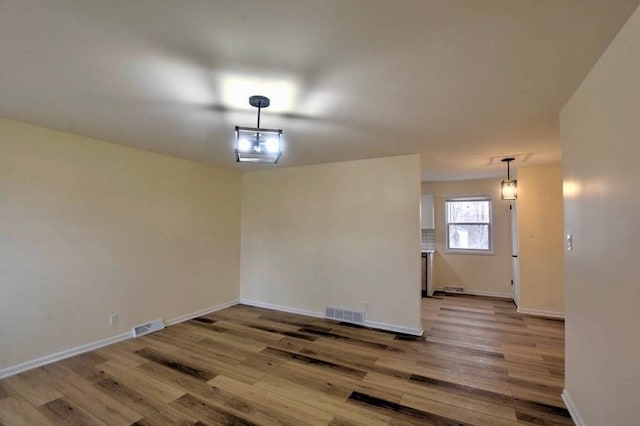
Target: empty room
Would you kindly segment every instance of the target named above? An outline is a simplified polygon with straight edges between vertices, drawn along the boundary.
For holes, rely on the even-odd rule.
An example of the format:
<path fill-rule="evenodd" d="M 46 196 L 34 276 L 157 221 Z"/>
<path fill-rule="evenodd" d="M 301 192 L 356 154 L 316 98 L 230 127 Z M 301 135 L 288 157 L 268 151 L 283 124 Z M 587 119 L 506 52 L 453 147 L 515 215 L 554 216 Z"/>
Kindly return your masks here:
<path fill-rule="evenodd" d="M 0 425 L 518 425 L 634 426 L 640 417 L 640 263 L 635 259 L 640 199 L 631 192 L 640 180 L 640 0 L 235 0 L 0 0 Z"/>

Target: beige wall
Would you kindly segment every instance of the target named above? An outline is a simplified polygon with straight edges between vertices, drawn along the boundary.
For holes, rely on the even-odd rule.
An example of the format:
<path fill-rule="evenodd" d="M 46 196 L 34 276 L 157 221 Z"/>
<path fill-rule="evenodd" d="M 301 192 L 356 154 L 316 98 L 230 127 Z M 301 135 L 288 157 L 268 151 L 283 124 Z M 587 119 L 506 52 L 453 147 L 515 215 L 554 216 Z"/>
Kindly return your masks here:
<path fill-rule="evenodd" d="M 6 120 L 0 120 L 0 369 L 121 333 L 140 323 L 158 318 L 169 319 L 239 298 L 240 174 L 178 159 Z M 119 325 L 109 326 L 108 315 L 119 312 Z"/>
<path fill-rule="evenodd" d="M 565 195 L 565 232 L 574 235 L 574 249 L 566 254 L 565 265 L 566 293 L 566 392 L 585 425 L 638 425 L 640 406 L 637 401 L 640 393 L 640 264 L 638 255 L 640 198 L 636 193 L 640 179 L 640 77 L 640 10 L 637 9 L 562 111 L 561 118 Z"/>
<path fill-rule="evenodd" d="M 558 315 L 564 315 L 564 265 L 562 171 L 561 165 L 548 165 L 550 166 L 518 167 L 518 191 L 517 210 L 519 229 L 519 280 L 520 288 L 519 307 L 523 312 Z"/>
<path fill-rule="evenodd" d="M 500 199 L 500 179 L 481 179 L 474 180 L 447 182 L 423 182 L 422 187 L 422 194 L 434 194 L 436 249 L 434 261 L 434 287 L 439 289 L 448 286 L 462 286 L 468 291 L 480 294 L 512 296 L 511 240 L 509 202 Z M 455 195 L 492 195 L 493 202 L 494 255 L 445 253 L 446 244 L 444 198 Z"/>
<path fill-rule="evenodd" d="M 419 214 L 420 192 L 420 161 L 418 155 L 406 156 L 260 171 L 242 174 L 242 251 L 241 284 L 242 299 L 308 311 L 323 313 L 326 306 L 336 306 L 362 311 L 365 303 L 370 303 L 367 320 L 420 330 L 420 219 Z"/>

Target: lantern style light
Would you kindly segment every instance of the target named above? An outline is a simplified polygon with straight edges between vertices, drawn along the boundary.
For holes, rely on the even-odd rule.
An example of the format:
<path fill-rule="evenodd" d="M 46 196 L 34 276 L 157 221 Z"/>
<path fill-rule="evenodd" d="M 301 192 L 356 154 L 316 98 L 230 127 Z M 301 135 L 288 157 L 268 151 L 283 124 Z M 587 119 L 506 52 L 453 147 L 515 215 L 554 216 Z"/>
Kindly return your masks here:
<path fill-rule="evenodd" d="M 270 106 L 270 101 L 268 97 L 255 95 L 249 98 L 249 104 L 258 109 L 257 123 L 257 127 L 249 127 L 235 126 L 236 137 L 235 146 L 236 162 L 269 163 L 276 164 L 282 155 L 281 142 L 282 129 L 274 129 L 260 128 L 260 117 L 261 109 Z"/>
<path fill-rule="evenodd" d="M 515 159 L 512 157 L 502 158 L 501 162 L 507 162 L 507 180 L 505 181 L 503 180 L 501 184 L 501 198 L 504 200 L 517 200 L 517 180 L 510 180 L 510 162 Z"/>

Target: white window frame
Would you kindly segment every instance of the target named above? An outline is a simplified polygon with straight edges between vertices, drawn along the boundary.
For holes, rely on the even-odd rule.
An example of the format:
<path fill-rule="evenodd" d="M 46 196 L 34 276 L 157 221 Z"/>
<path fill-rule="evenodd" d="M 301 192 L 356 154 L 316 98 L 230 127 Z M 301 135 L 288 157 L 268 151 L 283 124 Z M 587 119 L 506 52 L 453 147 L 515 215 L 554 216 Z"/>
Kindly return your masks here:
<path fill-rule="evenodd" d="M 453 195 L 445 196 L 443 206 L 444 212 L 443 216 L 444 226 L 444 235 L 445 239 L 444 244 L 445 248 L 444 252 L 452 254 L 483 255 L 495 255 L 494 221 L 494 203 L 493 196 L 489 194 L 476 194 L 474 195 Z M 489 221 L 488 225 L 489 229 L 488 233 L 489 237 L 489 250 L 475 249 L 461 249 L 449 248 L 449 227 L 447 205 L 449 201 L 489 201 Z M 468 224 L 486 224 L 479 222 L 471 222 Z"/>

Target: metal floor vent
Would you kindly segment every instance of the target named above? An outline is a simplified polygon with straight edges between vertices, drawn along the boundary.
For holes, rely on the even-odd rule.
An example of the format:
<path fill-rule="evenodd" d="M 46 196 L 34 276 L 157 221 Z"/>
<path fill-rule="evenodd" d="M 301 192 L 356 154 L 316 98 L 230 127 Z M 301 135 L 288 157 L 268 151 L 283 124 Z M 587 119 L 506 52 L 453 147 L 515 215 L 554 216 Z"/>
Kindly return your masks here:
<path fill-rule="evenodd" d="M 446 286 L 445 288 L 445 292 L 448 293 L 464 293 L 464 288 L 462 287 L 458 287 Z"/>
<path fill-rule="evenodd" d="M 132 332 L 134 338 L 138 337 L 155 332 L 161 330 L 165 328 L 163 321 L 160 318 L 149 323 L 138 326 L 133 328 Z"/>
<path fill-rule="evenodd" d="M 365 320 L 365 312 L 352 311 L 335 307 L 326 307 L 326 317 L 329 318 L 353 323 L 364 324 Z"/>

